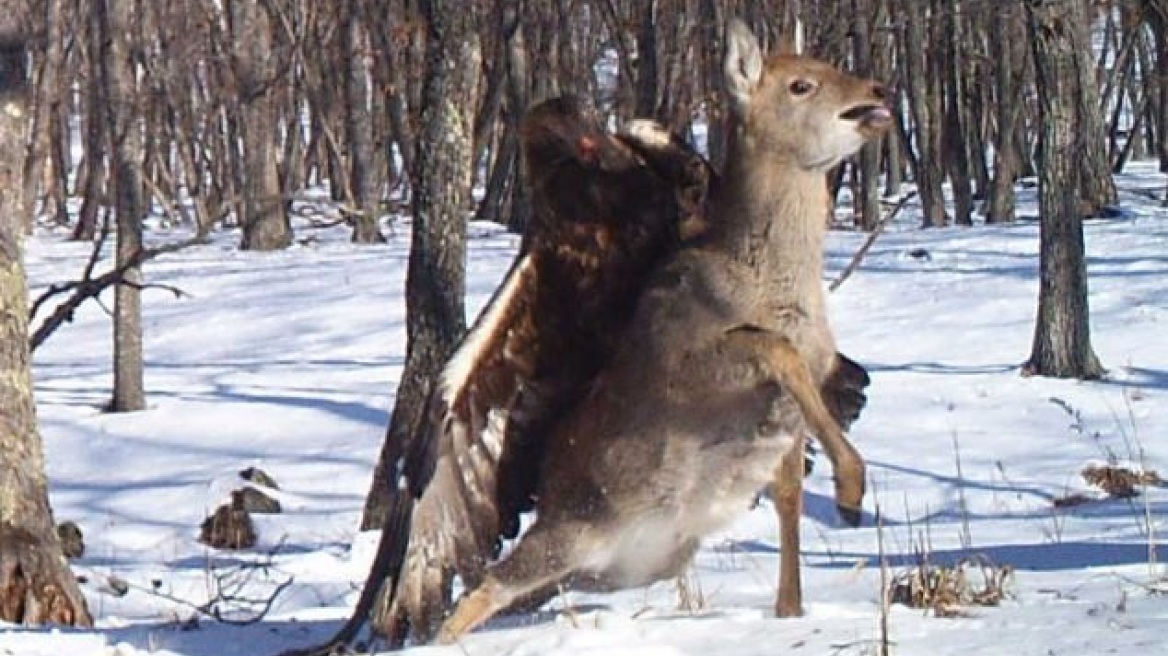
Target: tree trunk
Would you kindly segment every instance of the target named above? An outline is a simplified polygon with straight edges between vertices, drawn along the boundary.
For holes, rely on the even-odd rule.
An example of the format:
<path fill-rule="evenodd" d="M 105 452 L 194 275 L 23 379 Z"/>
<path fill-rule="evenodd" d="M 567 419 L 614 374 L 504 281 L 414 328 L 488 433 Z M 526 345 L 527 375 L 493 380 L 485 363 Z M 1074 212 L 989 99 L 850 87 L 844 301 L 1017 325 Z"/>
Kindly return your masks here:
<path fill-rule="evenodd" d="M 881 210 L 879 194 L 879 180 L 882 143 L 883 137 L 874 142 L 866 144 L 861 150 L 857 159 L 857 166 L 853 166 L 853 174 L 856 178 L 854 204 L 856 217 L 855 225 L 863 231 L 873 231 L 881 219 Z M 872 30 L 873 6 L 869 0 L 852 0 L 853 22 L 853 43 L 855 72 L 860 75 L 874 78 L 875 74 L 872 52 Z"/>
<path fill-rule="evenodd" d="M 371 55 L 367 27 L 360 10 L 360 0 L 347 0 L 345 24 L 343 30 L 346 59 L 346 139 L 348 143 L 351 198 L 353 205 L 349 218 L 352 228 L 352 241 L 360 244 L 385 243 L 385 238 L 378 227 L 378 204 L 379 196 L 376 184 L 373 148 L 374 131 L 370 102 L 372 77 L 369 64 Z"/>
<path fill-rule="evenodd" d="M 1079 118 L 1079 165 L 1081 169 L 1078 191 L 1080 213 L 1084 216 L 1098 216 L 1105 207 L 1116 205 L 1118 197 L 1106 144 L 1107 138 L 1091 46 L 1091 15 L 1093 7 L 1089 0 L 1062 0 L 1054 4 L 1066 4 L 1066 14 L 1073 48 L 1071 55 L 1078 78 L 1079 93 L 1073 98 L 1078 106 L 1076 110 Z"/>
<path fill-rule="evenodd" d="M 13 24 L 28 14 L 22 2 L 0 1 L 0 621 L 32 625 L 48 623 L 91 627 L 92 621 L 84 599 L 66 561 L 54 525 L 48 497 L 42 444 L 36 422 L 28 342 L 28 312 L 27 285 L 23 263 L 24 217 L 21 176 L 25 151 L 25 122 L 28 109 L 24 35 L 28 33 L 27 26 Z"/>
<path fill-rule="evenodd" d="M 896 35 L 888 30 L 873 31 L 872 39 L 873 63 L 876 78 L 884 83 L 890 94 L 887 102 L 892 108 L 901 107 L 903 100 L 898 89 L 899 85 L 896 80 L 897 73 Z M 890 133 L 882 137 L 884 168 L 884 196 L 895 197 L 900 195 L 903 182 L 904 167 L 903 146 L 899 134 Z M 890 0 L 880 0 L 877 4 L 877 12 L 873 25 L 883 25 L 889 22 L 889 14 L 896 10 Z"/>
<path fill-rule="evenodd" d="M 112 190 L 115 196 L 116 250 L 117 266 L 125 271 L 115 291 L 114 320 L 114 389 L 109 409 L 115 413 L 145 410 L 141 308 L 141 266 L 135 263 L 143 246 L 143 204 L 139 174 L 141 143 L 140 127 L 134 119 L 131 108 L 135 94 L 135 74 L 128 45 L 133 12 L 132 0 L 96 0 L 94 11 L 102 53 L 102 105 L 106 111 L 104 121 L 111 156 Z"/>
<path fill-rule="evenodd" d="M 634 108 L 634 116 L 663 119 L 657 114 L 659 95 L 659 70 L 657 51 L 657 35 L 659 27 L 658 4 L 657 0 L 640 0 L 637 18 L 635 95 Z"/>
<path fill-rule="evenodd" d="M 70 9 L 67 2 L 43 2 L 42 7 L 45 24 L 45 39 L 34 56 L 35 65 L 40 71 L 35 82 L 34 146 L 26 160 L 26 184 L 35 188 L 38 178 L 44 182 L 42 214 L 54 216 L 56 225 L 69 226 L 69 212 L 67 207 L 70 139 L 68 105 L 69 91 L 67 81 L 65 42 Z M 24 198 L 36 198 L 27 191 Z"/>
<path fill-rule="evenodd" d="M 465 330 L 464 314 L 466 226 L 472 174 L 474 108 L 477 104 L 481 57 L 472 0 L 424 0 L 421 9 L 429 30 L 419 143 L 415 156 L 412 204 L 413 227 L 406 285 L 407 321 L 407 355 L 383 449 L 376 466 L 361 525 L 365 530 L 383 526 L 394 464 L 421 414 L 430 385 Z"/>
<path fill-rule="evenodd" d="M 530 217 L 529 190 L 522 174 L 524 164 L 519 141 L 520 121 L 530 102 L 528 91 L 531 74 L 527 59 L 527 45 L 524 29 L 520 23 L 510 40 L 507 52 L 508 73 L 507 77 L 508 129 L 514 154 L 513 161 L 510 194 L 506 224 L 513 233 L 524 234 Z"/>
<path fill-rule="evenodd" d="M 240 121 L 243 155 L 242 215 L 240 221 L 243 233 L 241 247 L 246 250 L 280 250 L 291 245 L 293 236 L 290 222 L 282 197 L 278 165 L 277 117 L 274 109 L 276 95 L 271 87 L 276 74 L 273 32 L 270 19 L 262 3 L 249 0 L 233 0 L 227 3 L 231 11 L 232 36 L 236 67 L 236 80 L 240 88 Z"/>
<path fill-rule="evenodd" d="M 1076 62 L 1076 0 L 1026 0 L 1036 76 L 1036 93 L 1040 107 L 1039 162 L 1039 205 L 1041 217 L 1040 284 L 1037 319 L 1032 354 L 1022 370 L 1027 374 L 1061 377 L 1099 378 L 1104 372 L 1090 344 L 1088 293 L 1082 222 L 1077 191 L 1080 183 L 1083 130 L 1080 99 L 1084 91 L 1081 87 L 1083 78 Z"/>
<path fill-rule="evenodd" d="M 971 186 L 971 170 L 967 148 L 970 115 L 968 94 L 963 81 L 965 62 L 965 25 L 961 15 L 963 9 L 959 0 L 946 0 L 939 8 L 943 18 L 935 14 L 932 21 L 934 33 L 933 44 L 939 51 L 937 64 L 942 82 L 943 104 L 943 154 L 952 197 L 954 222 L 958 225 L 972 226 L 973 198 Z"/>
<path fill-rule="evenodd" d="M 1018 173 L 1017 148 L 1014 140 L 1017 121 L 1021 113 L 1023 94 L 1018 93 L 1023 76 L 1018 69 L 1022 66 L 1019 55 L 1021 50 L 1014 38 L 1017 33 L 1013 28 L 1016 23 L 1017 7 L 1008 3 L 995 10 L 992 26 L 993 33 L 999 38 L 988 39 L 993 57 L 996 128 L 994 136 L 994 167 L 992 181 L 987 202 L 986 223 L 1000 223 L 1014 221 L 1015 197 L 1014 184 Z"/>
<path fill-rule="evenodd" d="M 83 241 L 91 241 L 97 236 L 100 211 L 104 192 L 103 184 L 107 177 L 105 173 L 105 111 L 103 106 L 101 82 L 102 56 L 102 41 L 95 35 L 96 25 L 90 16 L 88 33 L 85 38 L 86 68 L 88 74 L 84 82 L 85 95 L 82 103 L 84 114 L 82 123 L 84 135 L 84 148 L 81 160 L 84 173 L 78 186 L 81 203 L 72 238 Z"/>
<path fill-rule="evenodd" d="M 526 216 L 513 210 L 518 185 L 521 181 L 519 162 L 519 128 L 521 117 L 526 108 L 526 70 L 523 51 L 524 45 L 519 8 L 510 0 L 500 0 L 494 5 L 499 15 L 496 24 L 498 41 L 494 55 L 495 61 L 491 69 L 491 79 L 486 82 L 490 97 L 483 102 L 490 105 L 490 125 L 486 125 L 487 117 L 481 112 L 476 125 L 476 143 L 480 144 L 486 140 L 486 134 L 496 130 L 496 123 L 502 123 L 501 134 L 495 139 L 494 154 L 486 179 L 483 198 L 478 208 L 475 220 L 490 221 L 510 226 L 521 234 L 526 226 Z"/>
<path fill-rule="evenodd" d="M 901 8 L 904 13 L 904 24 L 902 50 L 904 54 L 904 70 L 903 79 L 913 122 L 913 132 L 916 151 L 910 159 L 921 202 L 924 227 L 940 227 L 949 224 L 949 218 L 945 210 L 942 182 L 944 177 L 941 121 L 942 117 L 941 91 L 936 72 L 938 65 L 935 54 L 936 44 L 927 43 L 925 38 L 928 21 L 937 19 L 935 15 L 930 14 L 924 0 L 901 0 Z"/>
<path fill-rule="evenodd" d="M 1150 75 L 1145 78 L 1150 81 L 1148 94 L 1155 96 L 1159 110 L 1155 126 L 1157 149 L 1161 172 L 1168 172 L 1168 3 L 1164 0 L 1144 0 L 1143 5 L 1145 15 L 1153 33 L 1156 54 L 1155 63 L 1155 75 Z"/>

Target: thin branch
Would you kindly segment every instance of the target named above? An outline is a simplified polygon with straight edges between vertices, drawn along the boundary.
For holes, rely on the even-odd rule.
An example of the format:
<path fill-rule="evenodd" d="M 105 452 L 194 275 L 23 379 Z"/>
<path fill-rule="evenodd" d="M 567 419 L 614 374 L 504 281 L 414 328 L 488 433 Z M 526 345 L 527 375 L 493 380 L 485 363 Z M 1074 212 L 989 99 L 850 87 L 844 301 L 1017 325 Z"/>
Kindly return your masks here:
<path fill-rule="evenodd" d="M 836 279 L 829 284 L 828 291 L 833 292 L 841 286 L 858 268 L 862 261 L 885 227 L 906 205 L 918 193 L 914 191 L 903 196 L 875 226 L 862 246 L 857 251 L 849 263 Z"/>
<path fill-rule="evenodd" d="M 242 590 L 249 585 L 258 571 L 267 572 L 271 567 L 271 558 L 282 548 L 282 542 L 265 554 L 265 560 L 226 569 L 217 569 L 212 566 L 210 573 L 214 576 L 208 582 L 212 595 L 206 602 L 196 603 L 161 590 L 156 586 L 148 587 L 119 579 L 118 584 L 123 590 L 136 590 L 192 610 L 198 614 L 227 625 L 244 626 L 258 623 L 266 617 L 277 600 L 295 581 L 295 576 L 285 574 L 272 590 L 261 597 L 252 597 L 241 595 Z M 223 609 L 225 605 L 234 607 L 238 610 L 251 610 L 247 616 L 239 618 L 226 615 Z"/>
<path fill-rule="evenodd" d="M 124 278 L 127 271 L 140 265 L 144 262 L 160 255 L 175 252 L 204 242 L 198 238 L 193 238 L 158 247 L 140 250 L 121 265 L 95 278 L 87 277 L 81 280 L 53 286 L 38 298 L 33 308 L 38 308 L 50 298 L 71 291 L 71 295 L 54 310 L 31 335 L 29 345 L 31 351 L 35 351 L 59 326 L 72 321 L 75 311 L 89 299 L 97 297 L 106 289 L 117 284 L 125 284 Z M 181 293 L 171 288 L 176 294 Z"/>

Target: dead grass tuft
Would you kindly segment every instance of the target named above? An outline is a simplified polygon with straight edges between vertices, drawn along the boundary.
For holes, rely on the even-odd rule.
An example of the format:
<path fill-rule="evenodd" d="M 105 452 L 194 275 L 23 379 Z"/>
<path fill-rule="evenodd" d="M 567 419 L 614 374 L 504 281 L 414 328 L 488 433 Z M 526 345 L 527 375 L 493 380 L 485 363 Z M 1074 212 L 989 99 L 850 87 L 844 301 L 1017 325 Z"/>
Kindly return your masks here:
<path fill-rule="evenodd" d="M 691 564 L 675 581 L 679 610 L 692 614 L 699 613 L 706 610 L 708 606 L 706 597 L 699 578 Z"/>
<path fill-rule="evenodd" d="M 891 602 L 928 611 L 939 617 L 958 617 L 966 614 L 966 609 L 972 606 L 996 606 L 1008 595 L 1007 588 L 1012 581 L 1013 569 L 1009 566 L 997 566 L 984 557 L 964 558 L 952 566 L 935 565 L 923 556 L 918 565 L 895 576 L 890 583 L 887 597 Z"/>
<path fill-rule="evenodd" d="M 1139 487 L 1148 486 L 1162 486 L 1164 482 L 1157 472 L 1150 470 L 1138 472 L 1124 467 L 1111 465 L 1090 465 L 1081 470 L 1081 475 L 1087 483 L 1100 489 L 1112 498 L 1123 499 L 1132 498 L 1139 495 Z"/>

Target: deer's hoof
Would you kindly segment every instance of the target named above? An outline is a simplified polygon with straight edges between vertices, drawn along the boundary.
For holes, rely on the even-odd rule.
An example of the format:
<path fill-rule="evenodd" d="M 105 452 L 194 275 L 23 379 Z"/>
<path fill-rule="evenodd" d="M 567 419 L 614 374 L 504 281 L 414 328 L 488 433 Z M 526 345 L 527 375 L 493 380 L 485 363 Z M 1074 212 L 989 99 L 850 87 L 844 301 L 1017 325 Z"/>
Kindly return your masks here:
<path fill-rule="evenodd" d="M 851 527 L 858 527 L 862 521 L 862 510 L 857 507 L 852 507 L 841 505 L 837 505 L 837 511 L 844 523 Z"/>

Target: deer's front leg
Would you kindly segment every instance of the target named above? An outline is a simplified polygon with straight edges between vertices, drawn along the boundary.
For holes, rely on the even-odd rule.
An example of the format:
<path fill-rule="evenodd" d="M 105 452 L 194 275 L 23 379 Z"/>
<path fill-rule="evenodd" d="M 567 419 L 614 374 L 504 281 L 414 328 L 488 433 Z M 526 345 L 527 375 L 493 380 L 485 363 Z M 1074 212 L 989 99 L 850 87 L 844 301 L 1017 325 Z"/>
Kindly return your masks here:
<path fill-rule="evenodd" d="M 790 340 L 776 332 L 748 326 L 734 329 L 727 334 L 728 346 L 735 349 L 750 349 L 768 365 L 784 391 L 791 394 L 816 439 L 820 442 L 832 463 L 835 475 L 835 493 L 838 512 L 848 525 L 857 526 L 862 516 L 862 501 L 865 491 L 866 466 L 863 459 L 843 434 L 839 426 L 832 418 L 824 403 L 818 387 L 805 361 Z"/>

